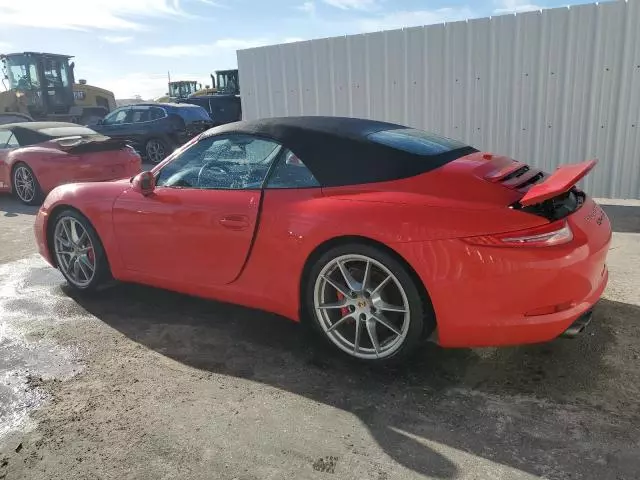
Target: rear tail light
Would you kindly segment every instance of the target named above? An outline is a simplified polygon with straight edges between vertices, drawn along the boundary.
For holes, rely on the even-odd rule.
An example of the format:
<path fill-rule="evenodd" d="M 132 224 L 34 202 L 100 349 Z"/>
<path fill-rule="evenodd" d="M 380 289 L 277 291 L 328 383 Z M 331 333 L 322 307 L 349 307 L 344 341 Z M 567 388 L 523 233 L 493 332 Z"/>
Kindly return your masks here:
<path fill-rule="evenodd" d="M 464 241 L 476 245 L 480 245 L 500 247 L 516 247 L 520 246 L 533 247 L 544 247 L 560 245 L 570 242 L 573 238 L 573 234 L 569 225 L 566 221 L 558 221 L 542 226 L 516 232 L 465 238 Z"/>

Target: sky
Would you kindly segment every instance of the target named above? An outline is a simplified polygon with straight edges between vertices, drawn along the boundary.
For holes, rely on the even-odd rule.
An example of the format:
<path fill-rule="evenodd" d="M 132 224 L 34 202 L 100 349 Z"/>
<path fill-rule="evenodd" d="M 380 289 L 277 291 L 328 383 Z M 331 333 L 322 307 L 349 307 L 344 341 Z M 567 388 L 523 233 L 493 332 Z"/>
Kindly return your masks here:
<path fill-rule="evenodd" d="M 209 72 L 237 67 L 236 50 L 272 44 L 438 23 L 586 3 L 582 0 L 479 0 L 0 0 L 0 52 L 41 51 L 74 56 L 76 79 L 85 78 L 88 83 L 113 91 L 117 98 L 131 98 L 137 94 L 146 99 L 155 98 L 167 92 L 167 71 L 173 80 L 195 80 L 210 85 Z"/>

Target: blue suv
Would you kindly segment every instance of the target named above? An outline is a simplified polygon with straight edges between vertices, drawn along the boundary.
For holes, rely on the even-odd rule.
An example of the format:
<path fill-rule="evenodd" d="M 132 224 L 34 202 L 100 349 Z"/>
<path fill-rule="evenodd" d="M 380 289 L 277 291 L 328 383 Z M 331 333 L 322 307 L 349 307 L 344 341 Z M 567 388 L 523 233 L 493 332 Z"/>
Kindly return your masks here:
<path fill-rule="evenodd" d="M 126 139 L 147 161 L 157 164 L 178 147 L 200 133 L 212 127 L 213 123 L 207 111 L 202 107 L 189 104 L 146 103 L 124 106 L 116 109 L 90 128 L 109 137 Z"/>

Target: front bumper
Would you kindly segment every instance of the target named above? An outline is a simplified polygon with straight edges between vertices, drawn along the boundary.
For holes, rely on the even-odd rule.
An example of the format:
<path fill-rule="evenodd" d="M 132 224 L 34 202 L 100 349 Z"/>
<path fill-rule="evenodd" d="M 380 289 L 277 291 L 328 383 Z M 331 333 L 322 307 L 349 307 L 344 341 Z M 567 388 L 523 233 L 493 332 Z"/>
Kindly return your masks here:
<path fill-rule="evenodd" d="M 38 251 L 43 258 L 50 264 L 55 267 L 54 261 L 48 246 L 47 235 L 47 223 L 49 216 L 48 212 L 41 206 L 36 216 L 34 224 L 34 232 Z"/>

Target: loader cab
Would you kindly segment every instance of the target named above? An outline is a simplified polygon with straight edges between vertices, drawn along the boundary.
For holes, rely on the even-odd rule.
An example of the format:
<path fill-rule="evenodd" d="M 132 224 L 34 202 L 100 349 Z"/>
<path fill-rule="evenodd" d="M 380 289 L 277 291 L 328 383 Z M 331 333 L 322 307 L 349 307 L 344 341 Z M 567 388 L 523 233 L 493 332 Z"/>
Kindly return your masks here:
<path fill-rule="evenodd" d="M 196 92 L 200 89 L 202 85 L 195 81 L 174 81 L 169 83 L 169 97 L 173 99 L 183 99 L 188 97 Z"/>
<path fill-rule="evenodd" d="M 26 102 L 31 116 L 38 117 L 54 114 L 66 114 L 74 104 L 73 84 L 74 80 L 73 63 L 69 63 L 71 56 L 29 52 L 0 55 L 5 85 L 8 89 L 26 97 Z"/>
<path fill-rule="evenodd" d="M 215 88 L 217 84 L 217 92 L 222 93 L 236 95 L 240 94 L 238 72 L 237 68 L 232 70 L 222 70 L 216 71 L 216 80 L 213 79 L 213 74 L 211 77 Z"/>

